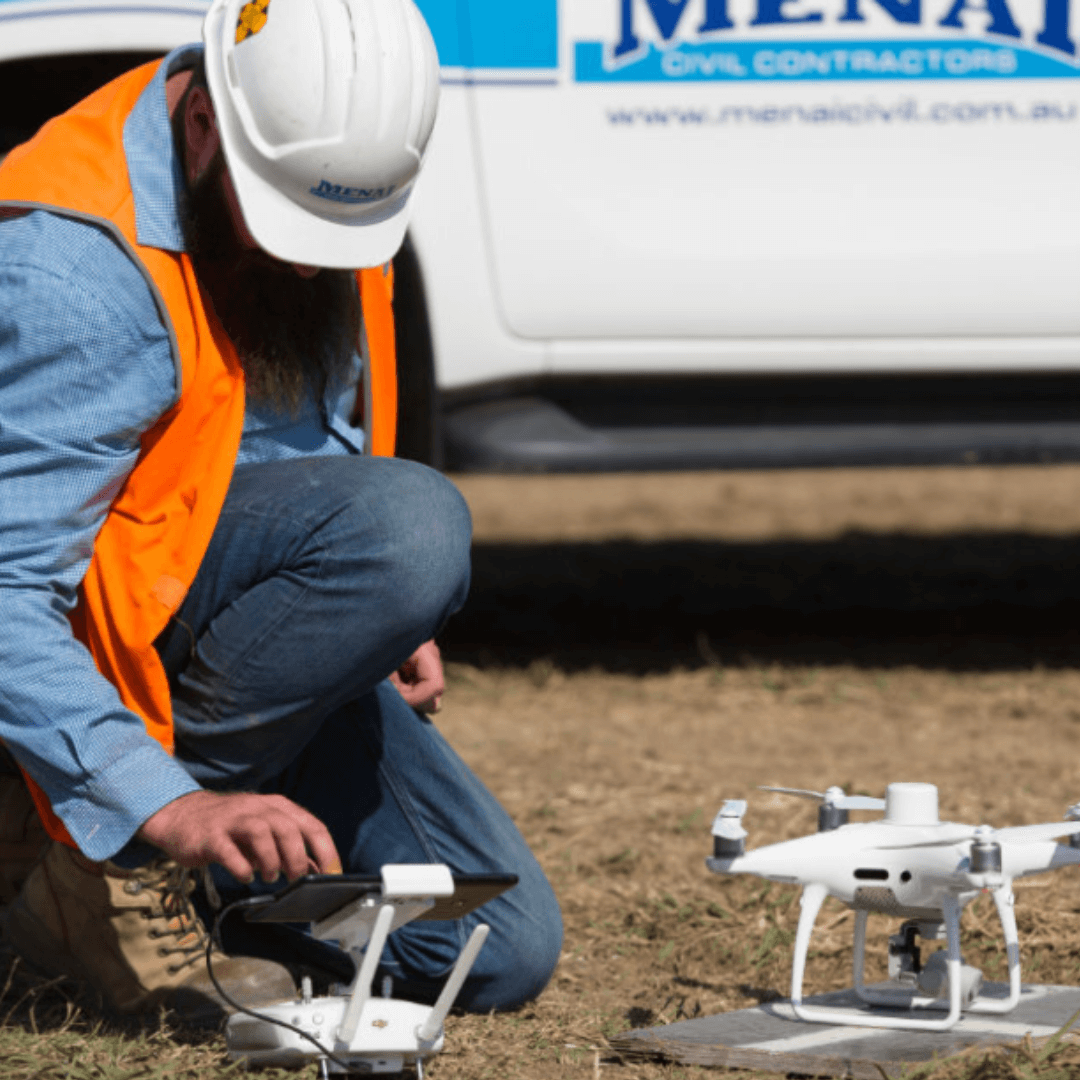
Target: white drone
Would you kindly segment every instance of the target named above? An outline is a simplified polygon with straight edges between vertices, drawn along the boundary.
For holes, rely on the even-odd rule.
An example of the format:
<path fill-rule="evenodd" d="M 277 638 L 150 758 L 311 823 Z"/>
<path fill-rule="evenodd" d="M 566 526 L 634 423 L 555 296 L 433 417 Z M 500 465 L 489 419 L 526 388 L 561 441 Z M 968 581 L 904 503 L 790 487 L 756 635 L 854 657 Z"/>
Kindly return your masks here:
<path fill-rule="evenodd" d="M 772 881 L 803 886 L 791 978 L 791 1006 L 796 1016 L 805 1021 L 859 1026 L 942 1031 L 954 1026 L 963 1011 L 1004 1014 L 1016 1007 L 1021 995 L 1020 954 L 1014 908 L 1013 879 L 1080 863 L 1080 805 L 1069 809 L 1066 821 L 999 829 L 939 821 L 937 788 L 931 784 L 895 783 L 888 786 L 885 799 L 846 795 L 838 786 L 823 793 L 781 788 L 763 789 L 820 800 L 819 833 L 746 852 L 742 821 L 747 805 L 743 800 L 726 801 L 713 823 L 714 856 L 706 860 L 709 869 L 720 874 L 751 874 Z M 831 895 L 854 909 L 854 991 L 869 1010 L 844 1010 L 803 1005 L 802 987 L 811 933 L 824 899 Z M 982 995 L 982 973 L 961 961 L 960 920 L 962 909 L 984 891 L 992 894 L 1007 944 L 1009 987 L 1008 997 Z M 889 982 L 871 988 L 864 983 L 865 936 L 870 911 L 905 919 L 899 933 L 889 938 Z M 946 940 L 947 946 L 921 967 L 917 939 Z M 884 810 L 883 820 L 848 824 L 849 810 Z M 921 1018 L 914 1013 L 947 1005 L 945 1017 Z"/>
<path fill-rule="evenodd" d="M 446 865 L 385 865 L 378 876 L 314 876 L 302 879 L 277 894 L 239 902 L 249 922 L 309 922 L 314 937 L 337 942 L 352 956 L 357 970 L 352 985 L 322 997 L 313 997 L 310 979 L 305 978 L 299 999 L 263 1007 L 257 1012 L 241 1009 L 227 1021 L 225 1034 L 229 1057 L 252 1066 L 297 1066 L 318 1061 L 321 1074 L 396 1073 L 411 1065 L 422 1080 L 424 1062 L 443 1048 L 443 1024 L 490 930 L 481 922 L 473 931 L 433 1007 L 391 997 L 391 981 L 384 978 L 381 997 L 373 992 L 377 969 L 388 934 L 415 919 L 459 919 L 517 882 L 516 875 L 453 875 Z"/>

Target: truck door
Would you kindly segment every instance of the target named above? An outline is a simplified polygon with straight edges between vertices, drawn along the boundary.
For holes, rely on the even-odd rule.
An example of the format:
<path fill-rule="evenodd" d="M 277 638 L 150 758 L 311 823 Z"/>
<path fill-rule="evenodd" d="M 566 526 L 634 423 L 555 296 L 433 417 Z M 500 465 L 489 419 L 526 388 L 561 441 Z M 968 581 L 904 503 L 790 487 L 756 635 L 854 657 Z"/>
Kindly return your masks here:
<path fill-rule="evenodd" d="M 599 343 L 643 339 L 695 342 L 758 338 L 1067 335 L 1080 333 L 1080 201 L 1080 108 L 1075 19 L 1068 0 L 557 0 L 459 0 L 486 220 L 486 240 L 502 316 L 514 336 Z"/>

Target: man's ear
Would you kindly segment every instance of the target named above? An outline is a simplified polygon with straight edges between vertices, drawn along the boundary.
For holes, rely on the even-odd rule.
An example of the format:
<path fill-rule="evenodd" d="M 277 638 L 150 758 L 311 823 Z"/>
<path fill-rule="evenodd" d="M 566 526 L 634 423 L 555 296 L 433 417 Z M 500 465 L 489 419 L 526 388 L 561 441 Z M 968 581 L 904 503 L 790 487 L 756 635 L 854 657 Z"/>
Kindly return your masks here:
<path fill-rule="evenodd" d="M 191 88 L 187 96 L 184 119 L 184 130 L 187 150 L 185 165 L 186 178 L 189 184 L 196 182 L 210 165 L 220 146 L 220 139 L 213 107 L 208 91 L 202 85 Z"/>

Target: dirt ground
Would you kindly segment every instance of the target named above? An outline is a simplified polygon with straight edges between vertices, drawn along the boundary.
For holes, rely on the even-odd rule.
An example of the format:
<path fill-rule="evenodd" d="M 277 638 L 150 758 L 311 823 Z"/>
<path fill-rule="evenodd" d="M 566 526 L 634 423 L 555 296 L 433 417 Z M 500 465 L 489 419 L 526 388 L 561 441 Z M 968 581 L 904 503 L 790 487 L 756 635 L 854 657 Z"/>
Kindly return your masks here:
<path fill-rule="evenodd" d="M 626 540 L 630 541 L 828 539 L 853 531 L 941 536 L 973 530 L 1062 536 L 1080 531 L 1080 466 L 1005 468 L 860 469 L 632 474 L 517 477 L 468 475 L 454 477 L 473 513 L 475 538 L 479 544 Z"/>
<path fill-rule="evenodd" d="M 443 641 L 451 658 L 484 667 L 550 662 L 567 671 L 598 668 L 640 674 L 715 663 L 851 664 L 891 668 L 907 664 L 956 670 L 1024 670 L 1036 665 L 1073 667 L 1080 661 L 1080 467 L 626 475 L 609 477 L 458 478 L 476 517 L 473 590 L 468 605 L 449 625 Z"/>
<path fill-rule="evenodd" d="M 712 816 L 725 797 L 748 797 L 751 846 L 812 831 L 814 806 L 754 790 L 761 783 L 822 789 L 833 783 L 880 795 L 893 779 L 938 783 L 944 818 L 1000 825 L 1057 819 L 1079 797 L 1080 671 L 1074 637 L 1080 589 L 1080 468 L 859 471 L 536 478 L 458 477 L 476 519 L 476 581 L 469 606 L 446 636 L 451 685 L 440 726 L 514 814 L 555 884 L 564 908 L 567 942 L 553 985 L 531 1010 L 517 1017 L 460 1019 L 453 1025 L 436 1077 L 673 1077 L 706 1071 L 613 1057 L 604 1040 L 628 1028 L 743 1007 L 786 990 L 797 905 L 796 891 L 744 879 L 716 879 L 704 870 Z M 1028 977 L 1048 982 L 1080 984 L 1080 877 L 1071 870 L 1019 884 L 1018 910 Z M 815 990 L 849 983 L 851 915 L 838 906 L 821 919 L 808 978 Z M 980 900 L 965 916 L 966 956 L 993 978 L 1005 971 L 993 906 Z M 882 973 L 889 920 L 875 918 L 870 952 Z"/>
<path fill-rule="evenodd" d="M 786 992 L 797 901 L 795 890 L 746 879 L 719 879 L 705 872 L 712 816 L 724 798 L 747 797 L 751 847 L 813 830 L 814 805 L 757 791 L 759 783 L 880 793 L 891 780 L 938 783 L 944 818 L 1001 825 L 1057 819 L 1080 795 L 1080 467 L 522 478 L 457 477 L 475 515 L 474 584 L 470 600 L 442 637 L 450 688 L 438 724 L 514 815 L 556 886 L 565 916 L 565 947 L 553 983 L 535 1005 L 515 1015 L 453 1018 L 446 1050 L 430 1069 L 432 1080 L 700 1080 L 716 1072 L 618 1056 L 606 1040 L 630 1028 L 740 1008 Z M 64 1020 L 52 1043 L 16 1041 L 37 1023 L 22 1004 L 0 1045 L 0 1077 L 225 1076 L 219 1043 L 184 1055 L 168 1041 L 122 1051 Z M 1072 869 L 1019 884 L 1018 909 L 1027 978 L 1080 985 L 1080 877 Z M 820 920 L 807 976 L 814 991 L 848 984 L 852 915 L 835 905 Z M 981 899 L 965 914 L 966 956 L 992 978 L 1005 972 L 993 906 Z M 873 918 L 870 955 L 882 973 L 889 920 Z M 1080 1048 L 1055 1064 L 1054 1078 L 1080 1078 Z M 1001 1062 L 974 1075 L 1050 1077 Z"/>

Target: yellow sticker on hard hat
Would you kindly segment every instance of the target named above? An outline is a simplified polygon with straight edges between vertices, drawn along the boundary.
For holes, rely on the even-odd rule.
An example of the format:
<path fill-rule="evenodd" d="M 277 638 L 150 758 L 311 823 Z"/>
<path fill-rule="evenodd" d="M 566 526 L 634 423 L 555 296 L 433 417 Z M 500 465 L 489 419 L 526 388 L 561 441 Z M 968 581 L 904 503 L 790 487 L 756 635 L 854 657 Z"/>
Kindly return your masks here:
<path fill-rule="evenodd" d="M 260 32 L 266 24 L 270 0 L 252 0 L 241 9 L 237 24 L 235 41 L 238 44 L 247 38 Z"/>

